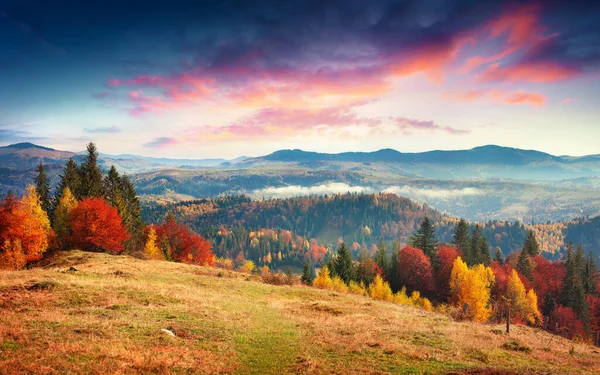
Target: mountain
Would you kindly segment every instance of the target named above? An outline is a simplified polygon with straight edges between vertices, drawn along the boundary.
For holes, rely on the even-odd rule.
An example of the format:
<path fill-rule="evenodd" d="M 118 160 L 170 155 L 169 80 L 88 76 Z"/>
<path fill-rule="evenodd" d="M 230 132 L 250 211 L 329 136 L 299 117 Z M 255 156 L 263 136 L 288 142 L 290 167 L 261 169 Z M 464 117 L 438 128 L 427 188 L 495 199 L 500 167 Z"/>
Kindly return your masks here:
<path fill-rule="evenodd" d="M 45 164 L 62 164 L 70 158 L 76 156 L 75 153 L 67 151 L 61 151 L 46 147 L 40 146 L 30 143 L 20 143 L 11 145 L 0 147 L 0 167 L 4 168 L 20 170 L 26 170 L 35 168 L 41 161 Z"/>

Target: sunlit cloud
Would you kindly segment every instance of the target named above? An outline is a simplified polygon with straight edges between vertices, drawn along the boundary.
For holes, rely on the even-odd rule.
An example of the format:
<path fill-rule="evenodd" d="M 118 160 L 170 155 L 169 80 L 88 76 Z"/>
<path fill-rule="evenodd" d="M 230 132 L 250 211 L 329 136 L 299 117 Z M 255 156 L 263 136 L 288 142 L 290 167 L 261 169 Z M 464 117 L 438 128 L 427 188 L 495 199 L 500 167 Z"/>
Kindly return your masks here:
<path fill-rule="evenodd" d="M 145 143 L 143 147 L 150 148 L 156 148 L 160 149 L 163 148 L 167 148 L 178 144 L 180 142 L 179 141 L 173 138 L 169 137 L 158 137 L 149 142 Z"/>
<path fill-rule="evenodd" d="M 530 105 L 535 108 L 540 107 L 546 104 L 547 100 L 546 96 L 540 93 L 532 93 L 521 91 L 513 91 L 513 92 L 502 89 L 476 89 L 472 90 L 450 90 L 442 92 L 441 96 L 452 101 L 463 102 L 470 102 L 478 100 L 485 100 L 508 105 Z"/>

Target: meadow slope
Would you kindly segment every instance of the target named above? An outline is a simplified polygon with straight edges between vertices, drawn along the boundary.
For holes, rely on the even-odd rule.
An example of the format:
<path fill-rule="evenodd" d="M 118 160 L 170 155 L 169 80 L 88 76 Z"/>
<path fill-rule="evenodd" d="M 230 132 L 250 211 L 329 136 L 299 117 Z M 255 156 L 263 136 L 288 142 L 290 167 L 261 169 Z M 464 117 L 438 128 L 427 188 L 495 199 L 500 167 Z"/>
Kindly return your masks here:
<path fill-rule="evenodd" d="M 215 269 L 166 262 L 137 260 L 129 257 L 71 251 L 58 253 L 40 263 L 39 268 L 17 272 L 0 272 L 0 374 L 127 374 L 131 373 L 178 374 L 206 373 L 213 374 L 492 374 L 600 374 L 600 350 L 592 346 L 579 344 L 528 327 L 514 326 L 510 335 L 500 334 L 501 326 L 454 321 L 442 314 L 425 312 L 415 308 L 301 286 L 275 286 L 264 284 L 256 277 Z M 514 338 L 532 350 L 528 353 L 504 349 L 503 344 Z M 177 336 L 173 337 L 160 329 L 168 329 Z"/>

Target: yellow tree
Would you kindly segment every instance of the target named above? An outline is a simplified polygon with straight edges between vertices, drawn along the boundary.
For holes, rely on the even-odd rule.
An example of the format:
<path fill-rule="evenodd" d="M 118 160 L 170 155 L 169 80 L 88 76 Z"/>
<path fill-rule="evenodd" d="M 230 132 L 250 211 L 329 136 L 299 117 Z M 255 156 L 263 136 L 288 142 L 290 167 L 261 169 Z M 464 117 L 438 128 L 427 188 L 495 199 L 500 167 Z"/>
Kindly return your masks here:
<path fill-rule="evenodd" d="M 59 248 L 65 248 L 69 246 L 66 242 L 70 232 L 68 221 L 68 214 L 71 209 L 77 206 L 78 203 L 68 186 L 64 190 L 62 195 L 54 212 L 53 221 L 53 226 L 56 236 Z"/>
<path fill-rule="evenodd" d="M 333 284 L 332 280 L 330 276 L 330 272 L 327 266 L 324 266 L 321 270 L 319 274 L 315 279 L 313 282 L 313 285 L 318 288 L 323 289 L 331 289 L 333 288 Z"/>
<path fill-rule="evenodd" d="M 537 296 L 532 288 L 527 292 L 516 270 L 513 269 L 507 281 L 506 291 L 504 296 L 513 313 L 520 317 L 531 324 L 535 324 L 540 319 L 541 315 L 537 306 Z"/>
<path fill-rule="evenodd" d="M 469 269 L 460 257 L 455 260 L 451 274 L 450 283 L 450 288 L 453 302 L 460 308 L 465 309 L 468 314 L 476 321 L 481 322 L 487 321 L 491 315 L 491 307 L 489 303 L 491 294 L 491 288 L 494 282 L 494 276 L 491 269 L 480 264 Z"/>
<path fill-rule="evenodd" d="M 389 284 L 383 280 L 381 276 L 377 274 L 373 282 L 369 285 L 368 292 L 371 297 L 375 299 L 387 301 L 392 301 L 394 296 L 391 289 Z"/>
<path fill-rule="evenodd" d="M 156 244 L 157 238 L 156 229 L 151 225 L 148 231 L 147 240 L 145 244 L 144 251 L 145 255 L 150 259 L 157 260 L 165 260 L 165 256 Z"/>
<path fill-rule="evenodd" d="M 40 199 L 33 185 L 27 185 L 26 194 L 21 198 L 20 206 L 26 217 L 22 224 L 25 235 L 21 242 L 22 249 L 28 262 L 40 259 L 47 249 L 54 234 L 51 228 L 50 221 L 46 212 L 42 207 Z"/>

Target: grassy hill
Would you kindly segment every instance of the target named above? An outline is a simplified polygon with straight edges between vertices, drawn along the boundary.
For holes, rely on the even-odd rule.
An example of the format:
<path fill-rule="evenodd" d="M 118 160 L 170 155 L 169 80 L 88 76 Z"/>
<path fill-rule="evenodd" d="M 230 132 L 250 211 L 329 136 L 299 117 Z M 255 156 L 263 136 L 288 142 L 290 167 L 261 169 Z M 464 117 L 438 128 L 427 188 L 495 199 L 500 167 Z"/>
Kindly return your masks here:
<path fill-rule="evenodd" d="M 600 372 L 600 352 L 593 347 L 574 343 L 531 328 L 515 326 L 510 336 L 499 333 L 500 326 L 451 321 L 447 316 L 352 295 L 345 295 L 302 286 L 280 287 L 264 284 L 255 277 L 222 270 L 164 262 L 138 260 L 124 256 L 113 256 L 72 251 L 59 253 L 42 262 L 39 268 L 18 272 L 0 272 L 0 374 L 34 373 L 39 374 L 173 373 L 326 374 L 592 374 Z M 528 353 L 504 349 L 503 344 L 514 338 L 532 350 Z M 169 329 L 176 337 L 164 333 L 161 329 Z M 72 265 L 78 271 L 68 271 Z"/>

